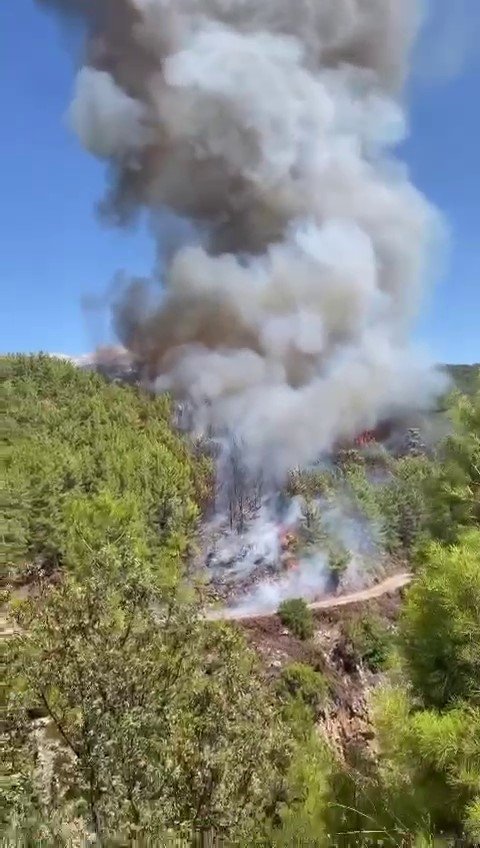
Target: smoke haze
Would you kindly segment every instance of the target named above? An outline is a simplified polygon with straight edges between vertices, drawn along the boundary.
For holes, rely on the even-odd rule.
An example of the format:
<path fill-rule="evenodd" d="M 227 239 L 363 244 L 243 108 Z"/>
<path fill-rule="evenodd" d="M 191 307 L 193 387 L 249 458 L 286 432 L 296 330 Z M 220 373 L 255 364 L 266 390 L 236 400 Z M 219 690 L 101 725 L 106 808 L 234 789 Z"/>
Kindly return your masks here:
<path fill-rule="evenodd" d="M 443 382 L 409 342 L 439 229 L 438 217 L 391 154 L 406 132 L 401 96 L 419 16 L 414 0 L 211 0 L 38 0 L 86 25 L 85 65 L 78 73 L 69 119 L 84 148 L 109 163 L 109 182 L 101 212 L 115 222 L 126 223 L 144 208 L 150 214 L 162 265 L 160 297 L 146 309 L 148 284 L 133 280 L 115 301 L 114 320 L 118 336 L 158 385 L 192 401 L 198 429 L 232 433 L 248 447 L 247 462 L 278 476 L 330 449 L 337 439 L 351 437 L 386 416 L 427 406 Z M 165 246 L 160 223 L 167 209 L 183 235 Z"/>

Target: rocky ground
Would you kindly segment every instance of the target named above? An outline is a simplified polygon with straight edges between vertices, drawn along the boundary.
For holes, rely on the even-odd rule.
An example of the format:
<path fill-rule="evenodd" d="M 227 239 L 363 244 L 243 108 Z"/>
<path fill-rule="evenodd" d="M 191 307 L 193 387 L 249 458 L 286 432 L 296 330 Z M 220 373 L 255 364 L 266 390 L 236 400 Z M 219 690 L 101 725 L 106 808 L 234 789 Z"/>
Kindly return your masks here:
<path fill-rule="evenodd" d="M 368 589 L 347 595 L 324 599 L 312 606 L 314 621 L 314 637 L 307 641 L 300 640 L 284 626 L 277 615 L 252 616 L 238 620 L 236 624 L 243 632 L 248 643 L 258 655 L 268 677 L 273 683 L 286 665 L 293 662 L 304 663 L 323 673 L 328 683 L 329 698 L 319 717 L 319 729 L 323 730 L 341 758 L 355 748 L 364 755 L 375 757 L 375 739 L 369 712 L 370 695 L 384 680 L 383 673 L 373 673 L 362 664 L 348 636 L 348 623 L 367 614 L 377 616 L 389 627 L 394 627 L 401 605 L 403 592 L 410 578 L 404 571 Z M 14 631 L 2 610 L 0 614 L 0 638 L 12 635 Z M 15 592 L 16 597 L 25 597 L 28 588 L 22 587 Z"/>
<path fill-rule="evenodd" d="M 385 676 L 381 673 L 373 673 L 364 667 L 356 655 L 353 647 L 346 634 L 346 623 L 366 613 L 370 613 L 379 617 L 389 626 L 394 627 L 401 606 L 403 589 L 392 584 L 394 588 L 379 597 L 366 599 L 361 595 L 359 601 L 324 609 L 314 610 L 315 630 L 313 639 L 305 642 L 297 638 L 284 627 L 277 616 L 249 619 L 238 622 L 248 642 L 258 655 L 269 678 L 279 677 L 283 667 L 292 662 L 306 663 L 324 674 L 328 681 L 330 692 L 328 703 L 320 716 L 319 723 L 341 757 L 354 746 L 375 755 L 375 741 L 369 713 L 369 699 L 372 691 L 382 683 Z"/>

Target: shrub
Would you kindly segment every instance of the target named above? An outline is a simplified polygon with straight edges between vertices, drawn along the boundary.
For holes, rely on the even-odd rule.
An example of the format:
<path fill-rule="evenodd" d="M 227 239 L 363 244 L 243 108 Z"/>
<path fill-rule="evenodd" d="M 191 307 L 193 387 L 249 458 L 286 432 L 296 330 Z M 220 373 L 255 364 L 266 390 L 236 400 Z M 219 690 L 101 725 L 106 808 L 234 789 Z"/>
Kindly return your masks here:
<path fill-rule="evenodd" d="M 325 702 L 328 692 L 328 684 L 323 674 L 315 670 L 310 666 L 306 664 L 293 662 L 286 665 L 282 672 L 280 679 L 278 683 L 277 691 L 281 699 L 286 700 L 293 698 L 298 698 L 316 714 Z"/>
<path fill-rule="evenodd" d="M 345 626 L 345 632 L 357 655 L 365 666 L 373 672 L 377 672 L 384 667 L 389 654 L 392 639 L 390 633 L 385 624 L 378 616 L 365 614 L 360 618 L 350 620 Z"/>
<path fill-rule="evenodd" d="M 290 629 L 293 634 L 304 640 L 311 638 L 313 635 L 313 618 L 312 613 L 303 599 L 299 598 L 284 601 L 279 605 L 278 614 L 283 624 Z"/>

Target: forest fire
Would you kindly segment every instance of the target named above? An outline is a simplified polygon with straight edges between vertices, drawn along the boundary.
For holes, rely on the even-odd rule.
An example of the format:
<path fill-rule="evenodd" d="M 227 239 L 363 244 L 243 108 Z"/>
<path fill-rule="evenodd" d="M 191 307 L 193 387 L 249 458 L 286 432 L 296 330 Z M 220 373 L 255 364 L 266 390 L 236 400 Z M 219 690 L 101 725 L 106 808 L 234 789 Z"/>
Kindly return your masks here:
<path fill-rule="evenodd" d="M 140 279 L 121 274 L 112 299 L 114 333 L 156 389 L 191 401 L 195 433 L 243 443 L 250 467 L 277 481 L 295 467 L 305 467 L 381 416 L 428 408 L 441 383 L 430 362 L 408 342 L 409 321 L 413 325 L 436 217 L 425 198 L 410 184 L 407 173 L 387 166 L 405 130 L 398 92 L 403 82 L 411 32 L 410 24 L 399 25 L 400 7 L 391 1 L 332 2 L 181 0 L 41 0 L 46 4 L 84 21 L 88 41 L 69 113 L 70 123 L 85 148 L 108 164 L 108 187 L 101 210 L 111 221 L 126 222 L 146 211 L 158 248 L 152 276 Z"/>
<path fill-rule="evenodd" d="M 296 540 L 295 535 L 288 529 L 283 528 L 285 527 L 280 527 L 279 531 L 280 543 L 281 548 L 282 552 L 291 552 L 295 544 Z"/>
<path fill-rule="evenodd" d="M 93 243 L 91 228 L 77 226 L 85 197 L 82 162 L 66 158 L 71 143 L 50 134 L 51 107 L 65 98 L 61 64 L 39 74 L 44 33 L 25 7 L 38 5 L 63 16 L 78 70 L 68 120 L 83 148 L 104 162 L 106 192 L 98 204 L 102 222 L 138 231 L 120 254 L 134 259 L 133 275 L 121 269 L 101 300 L 110 310 L 108 331 L 119 345 L 100 349 L 93 362 L 102 376 L 44 356 L 3 356 L 7 436 L 0 635 L 7 664 L 2 696 L 2 845 L 173 845 L 193 848 L 361 845 L 480 847 L 480 396 L 443 398 L 440 427 L 450 430 L 437 449 L 419 424 L 447 388 L 445 376 L 414 338 L 422 335 L 424 290 L 444 268 L 443 231 L 453 230 L 453 251 L 472 254 L 470 214 L 448 226 L 410 179 L 410 170 L 434 188 L 447 214 L 476 194 L 473 121 L 471 46 L 477 44 L 477 21 L 460 0 L 33 0 L 8 13 L 14 25 L 7 58 L 11 82 L 4 108 L 9 214 L 7 265 L 21 348 L 42 333 L 50 339 L 56 311 L 72 345 L 79 342 L 60 275 L 75 289 L 90 267 L 110 266 L 116 239 L 82 259 Z M 466 300 L 455 288 L 441 341 L 458 357 L 466 347 Z M 420 135 L 406 145 L 408 93 L 414 93 Z M 145 268 L 145 235 L 155 241 L 150 274 Z M 27 291 L 45 314 L 32 316 Z M 34 153 L 45 146 L 44 166 L 38 170 Z M 467 179 L 468 194 L 451 191 Z"/>
<path fill-rule="evenodd" d="M 373 444 L 377 441 L 377 435 L 376 431 L 372 430 L 366 430 L 358 435 L 354 441 L 354 445 L 357 447 L 364 447 Z"/>
<path fill-rule="evenodd" d="M 181 0 L 41 0 L 72 17 L 83 18 L 88 44 L 70 108 L 70 123 L 85 148 L 108 164 L 108 188 L 101 209 L 112 221 L 127 222 L 146 212 L 157 244 L 156 262 L 149 278 L 121 276 L 111 300 L 113 330 L 126 355 L 154 392 L 168 392 L 189 409 L 185 427 L 197 444 L 215 446 L 217 489 L 211 531 L 215 538 L 204 554 L 215 583 L 237 596 L 263 586 L 275 575 L 276 589 L 250 599 L 271 604 L 291 593 L 315 595 L 328 584 L 329 570 L 357 575 L 358 543 L 367 533 L 348 503 L 347 486 L 326 504 L 322 487 L 308 493 L 315 515 L 300 543 L 296 532 L 308 499 L 287 496 L 287 521 L 274 504 L 292 471 L 332 462 L 337 446 L 367 448 L 383 438 L 379 431 L 362 429 L 382 419 L 428 408 L 444 381 L 408 340 L 408 327 L 414 320 L 436 216 L 423 196 L 410 184 L 407 173 L 388 165 L 405 131 L 399 92 L 403 82 L 412 31 L 408 8 L 403 27 L 397 2 L 333 2 Z M 103 352 L 104 370 L 115 375 L 117 350 Z"/>

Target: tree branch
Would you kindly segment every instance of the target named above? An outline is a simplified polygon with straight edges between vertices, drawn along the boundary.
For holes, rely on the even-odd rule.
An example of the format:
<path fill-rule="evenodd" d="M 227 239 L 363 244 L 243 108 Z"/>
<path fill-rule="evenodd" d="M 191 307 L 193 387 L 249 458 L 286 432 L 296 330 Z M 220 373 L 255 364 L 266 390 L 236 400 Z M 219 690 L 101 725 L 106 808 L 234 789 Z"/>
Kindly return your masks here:
<path fill-rule="evenodd" d="M 67 745 L 77 758 L 80 758 L 81 754 L 80 750 L 73 743 L 66 733 L 59 718 L 55 714 L 43 690 L 40 690 L 40 696 L 42 701 L 48 714 L 53 721 L 62 737 Z"/>

